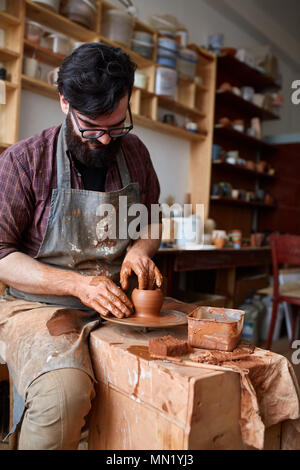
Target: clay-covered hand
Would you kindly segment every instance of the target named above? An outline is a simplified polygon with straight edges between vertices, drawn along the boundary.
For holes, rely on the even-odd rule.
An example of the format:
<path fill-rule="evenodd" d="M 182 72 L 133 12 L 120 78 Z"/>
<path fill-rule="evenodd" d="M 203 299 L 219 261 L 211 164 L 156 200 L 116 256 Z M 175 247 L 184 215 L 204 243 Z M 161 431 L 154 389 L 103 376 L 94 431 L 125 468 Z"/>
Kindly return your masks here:
<path fill-rule="evenodd" d="M 128 317 L 133 311 L 133 305 L 126 295 L 115 283 L 105 276 L 94 276 L 92 277 L 84 276 L 83 284 L 80 288 L 80 291 L 78 295 L 82 303 L 93 309 L 104 316 L 106 316 L 110 313 L 119 318 Z"/>
<path fill-rule="evenodd" d="M 156 284 L 157 287 L 161 287 L 162 283 L 163 277 L 159 270 L 156 266 L 154 262 L 147 256 L 136 253 L 129 252 L 126 256 L 122 265 L 120 276 L 120 282 L 123 290 L 128 290 L 128 281 L 130 276 L 135 273 L 138 279 L 138 288 L 145 290 L 150 289 L 154 289 Z"/>

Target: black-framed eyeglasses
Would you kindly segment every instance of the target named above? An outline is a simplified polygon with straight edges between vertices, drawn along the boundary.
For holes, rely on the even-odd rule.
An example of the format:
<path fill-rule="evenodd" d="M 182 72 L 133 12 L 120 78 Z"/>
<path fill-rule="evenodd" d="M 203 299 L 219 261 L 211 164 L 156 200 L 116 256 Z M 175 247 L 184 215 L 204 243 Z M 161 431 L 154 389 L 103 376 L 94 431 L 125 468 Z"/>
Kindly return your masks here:
<path fill-rule="evenodd" d="M 69 109 L 73 117 L 77 127 L 81 134 L 83 138 L 88 139 L 97 139 L 101 137 L 107 133 L 111 138 L 116 138 L 124 136 L 128 134 L 133 128 L 133 123 L 131 109 L 128 103 L 128 113 L 130 121 L 129 125 L 126 124 L 121 127 L 115 127 L 107 130 L 99 128 L 82 128 L 79 123 L 76 114 L 70 104 Z"/>

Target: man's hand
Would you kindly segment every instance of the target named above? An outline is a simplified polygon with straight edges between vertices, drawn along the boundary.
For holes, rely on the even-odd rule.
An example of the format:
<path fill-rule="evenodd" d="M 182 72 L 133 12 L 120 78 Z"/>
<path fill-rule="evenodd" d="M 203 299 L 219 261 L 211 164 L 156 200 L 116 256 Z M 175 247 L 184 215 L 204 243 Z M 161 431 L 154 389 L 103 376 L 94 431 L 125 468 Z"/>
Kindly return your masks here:
<path fill-rule="evenodd" d="M 133 305 L 126 295 L 115 283 L 105 276 L 92 276 L 94 277 L 84 276 L 85 280 L 83 285 L 80 287 L 80 291 L 77 296 L 80 298 L 81 302 L 106 317 L 110 313 L 119 318 L 128 317 L 133 311 Z"/>
<path fill-rule="evenodd" d="M 133 250 L 130 250 L 126 256 L 123 262 L 120 274 L 120 282 L 123 290 L 128 290 L 128 281 L 133 272 L 137 275 L 138 279 L 138 288 L 146 290 L 149 289 L 154 289 L 156 284 L 157 287 L 161 287 L 163 278 L 162 275 L 152 260 L 147 256 Z"/>

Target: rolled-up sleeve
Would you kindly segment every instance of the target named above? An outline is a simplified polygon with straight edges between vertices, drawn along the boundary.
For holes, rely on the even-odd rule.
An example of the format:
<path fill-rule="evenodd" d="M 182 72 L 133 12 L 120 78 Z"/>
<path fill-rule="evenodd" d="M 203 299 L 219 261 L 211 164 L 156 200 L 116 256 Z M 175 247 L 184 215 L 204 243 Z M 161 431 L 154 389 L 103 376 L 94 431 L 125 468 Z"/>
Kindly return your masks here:
<path fill-rule="evenodd" d="M 29 175 L 20 162 L 20 158 L 15 155 L 9 149 L 0 155 L 0 260 L 12 252 L 19 251 L 22 244 L 22 235 L 31 222 L 34 205 L 34 197 L 32 191 L 32 186 Z"/>

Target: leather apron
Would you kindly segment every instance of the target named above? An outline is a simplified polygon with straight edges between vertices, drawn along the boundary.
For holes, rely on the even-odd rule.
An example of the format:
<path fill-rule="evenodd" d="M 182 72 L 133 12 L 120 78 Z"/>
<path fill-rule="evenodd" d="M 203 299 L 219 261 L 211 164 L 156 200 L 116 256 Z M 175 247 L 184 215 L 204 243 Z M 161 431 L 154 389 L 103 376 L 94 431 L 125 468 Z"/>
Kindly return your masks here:
<path fill-rule="evenodd" d="M 95 380 L 90 358 L 87 339 L 90 331 L 100 325 L 101 320 L 98 314 L 84 305 L 76 297 L 39 295 L 28 293 L 9 287 L 9 295 L 3 296 L 0 302 L 0 358 L 7 363 L 14 384 L 15 402 L 20 404 L 20 398 L 23 404 L 27 387 L 43 373 L 60 368 L 77 368 L 86 372 Z M 123 188 L 109 193 L 75 189 L 71 189 L 71 171 L 67 151 L 64 122 L 60 130 L 57 145 L 57 189 L 53 189 L 47 226 L 41 246 L 36 257 L 38 261 L 64 269 L 74 270 L 86 275 L 105 275 L 118 284 L 121 265 L 131 241 L 128 236 L 124 239 L 104 239 L 102 228 L 112 221 L 100 214 L 100 207 L 104 204 L 113 204 L 115 208 L 117 234 L 119 229 L 119 196 L 127 196 L 127 225 L 133 217 L 128 216 L 128 207 L 132 204 L 139 202 L 139 183 L 132 183 L 122 150 L 117 154 L 117 162 Z M 61 323 L 62 318 L 67 321 L 67 325 L 60 328 L 59 335 L 50 334 L 49 324 Z M 14 416 L 14 426 L 20 420 L 23 410 L 19 405 Z"/>

